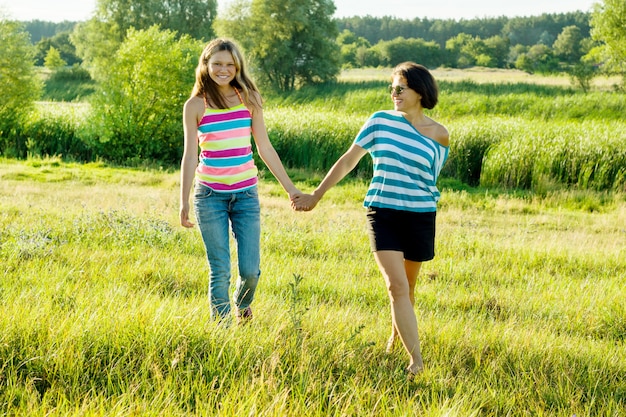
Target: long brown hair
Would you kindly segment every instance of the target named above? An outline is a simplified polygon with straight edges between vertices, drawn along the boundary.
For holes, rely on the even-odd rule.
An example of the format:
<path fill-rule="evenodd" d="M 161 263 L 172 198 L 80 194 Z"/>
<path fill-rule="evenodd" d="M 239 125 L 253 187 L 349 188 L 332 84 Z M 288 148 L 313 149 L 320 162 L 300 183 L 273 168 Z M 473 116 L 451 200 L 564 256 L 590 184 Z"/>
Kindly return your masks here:
<path fill-rule="evenodd" d="M 223 96 L 219 93 L 216 83 L 211 79 L 209 69 L 209 60 L 215 54 L 221 51 L 227 51 L 231 53 L 236 67 L 236 76 L 229 84 L 243 92 L 244 104 L 252 102 L 254 106 L 262 107 L 262 103 L 258 101 L 257 97 L 260 99 L 259 91 L 254 82 L 247 73 L 245 61 L 238 47 L 233 41 L 221 38 L 217 38 L 208 43 L 200 56 L 198 65 L 196 69 L 196 80 L 191 95 L 192 97 L 199 96 L 203 98 L 206 102 L 211 101 L 219 108 L 223 109 L 228 107 Z M 256 96 L 250 93 L 257 92 Z"/>

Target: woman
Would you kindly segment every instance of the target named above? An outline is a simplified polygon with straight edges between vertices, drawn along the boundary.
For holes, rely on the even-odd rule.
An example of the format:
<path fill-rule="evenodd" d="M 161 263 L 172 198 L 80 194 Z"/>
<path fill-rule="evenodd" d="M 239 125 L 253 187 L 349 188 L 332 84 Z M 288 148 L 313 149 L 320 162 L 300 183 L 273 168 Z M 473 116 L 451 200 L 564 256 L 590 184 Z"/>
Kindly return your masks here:
<path fill-rule="evenodd" d="M 368 230 L 372 250 L 379 269 L 385 279 L 391 304 L 392 332 L 388 345 L 388 351 L 392 348 L 394 341 L 399 337 L 411 359 L 406 369 L 411 378 L 423 370 L 416 316 L 414 310 L 414 289 L 422 262 L 434 259 L 435 218 L 437 202 L 440 196 L 436 183 L 439 174 L 448 156 L 449 136 L 447 129 L 424 114 L 424 109 L 433 109 L 438 100 L 438 88 L 435 80 L 425 67 L 411 62 L 407 62 L 397 66 L 392 73 L 392 84 L 389 88 L 395 111 L 382 111 L 374 113 L 364 124 L 351 147 L 337 161 L 314 192 L 310 195 L 298 195 L 291 201 L 295 209 L 307 211 L 313 209 L 326 192 L 352 171 L 362 157 L 369 152 L 373 159 L 373 177 L 363 204 L 367 209 Z"/>
<path fill-rule="evenodd" d="M 231 273 L 229 242 L 229 224 L 236 241 L 237 247 L 239 276 L 233 297 L 239 321 L 252 318 L 251 306 L 260 274 L 260 210 L 257 189 L 258 176 L 252 153 L 251 140 L 253 136 L 260 156 L 291 198 L 300 194 L 288 176 L 268 137 L 263 115 L 261 95 L 246 71 L 243 58 L 237 46 L 230 40 L 215 39 L 206 46 L 199 59 L 193 90 L 183 109 L 184 139 L 184 152 L 181 163 L 180 218 L 182 226 L 189 228 L 194 226 L 189 217 L 189 194 L 194 181 L 194 212 L 203 240 L 210 269 L 209 294 L 212 318 L 224 319 L 231 311 L 229 292 Z"/>

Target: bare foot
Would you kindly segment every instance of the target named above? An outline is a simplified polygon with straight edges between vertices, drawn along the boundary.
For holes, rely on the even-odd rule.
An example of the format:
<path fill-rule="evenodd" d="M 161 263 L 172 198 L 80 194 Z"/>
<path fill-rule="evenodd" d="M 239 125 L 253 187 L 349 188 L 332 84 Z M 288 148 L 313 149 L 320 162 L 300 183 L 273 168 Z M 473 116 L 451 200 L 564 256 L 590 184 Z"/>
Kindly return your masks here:
<path fill-rule="evenodd" d="M 415 363 L 410 365 L 406 369 L 407 376 L 408 380 L 414 380 L 417 376 L 423 372 L 423 365 L 419 365 Z"/>

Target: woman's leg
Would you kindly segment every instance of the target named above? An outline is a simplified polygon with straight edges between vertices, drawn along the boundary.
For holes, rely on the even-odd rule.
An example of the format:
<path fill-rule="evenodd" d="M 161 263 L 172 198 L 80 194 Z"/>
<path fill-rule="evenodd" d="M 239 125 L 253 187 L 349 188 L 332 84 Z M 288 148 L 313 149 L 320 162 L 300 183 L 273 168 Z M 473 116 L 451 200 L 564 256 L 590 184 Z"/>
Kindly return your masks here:
<path fill-rule="evenodd" d="M 402 252 L 396 251 L 376 251 L 374 256 L 381 272 L 385 279 L 391 304 L 392 320 L 394 327 L 396 328 L 406 350 L 410 357 L 410 362 L 407 370 L 414 374 L 420 372 L 423 368 L 423 362 L 421 354 L 416 315 L 414 311 L 409 290 L 409 281 Z"/>
<path fill-rule="evenodd" d="M 417 279 L 422 263 L 423 262 L 417 262 L 406 260 L 404 260 L 405 271 L 408 280 L 409 290 L 409 295 L 411 303 L 414 308 L 415 302 L 415 290 Z M 390 337 L 388 341 L 386 349 L 387 353 L 391 353 L 393 349 L 395 343 L 398 338 L 398 333 L 395 327 L 392 322 L 392 332 Z"/>

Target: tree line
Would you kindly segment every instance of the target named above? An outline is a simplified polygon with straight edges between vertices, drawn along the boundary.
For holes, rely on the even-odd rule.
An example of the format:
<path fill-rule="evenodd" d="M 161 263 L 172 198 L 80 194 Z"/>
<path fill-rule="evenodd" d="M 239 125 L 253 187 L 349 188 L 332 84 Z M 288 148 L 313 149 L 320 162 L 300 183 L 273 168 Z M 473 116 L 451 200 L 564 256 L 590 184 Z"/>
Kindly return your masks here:
<path fill-rule="evenodd" d="M 578 12 L 555 14 L 543 14 L 539 16 L 509 18 L 504 16 L 491 18 L 481 18 L 464 20 L 416 18 L 411 20 L 389 17 L 375 18 L 370 16 L 337 19 L 340 34 L 337 41 L 341 47 L 343 67 L 389 66 L 406 56 L 432 67 L 445 66 L 455 68 L 464 68 L 477 65 L 487 67 L 516 68 L 531 72 L 556 72 L 568 69 L 566 64 L 574 64 L 595 45 L 590 33 L 590 13 Z"/>
<path fill-rule="evenodd" d="M 333 19 L 331 23 L 336 27 L 337 36 L 335 40 L 341 51 L 341 68 L 391 66 L 408 56 L 431 67 L 444 66 L 462 68 L 476 65 L 503 68 L 515 68 L 535 72 L 555 72 L 565 70 L 563 64 L 575 63 L 594 46 L 590 32 L 590 12 L 577 12 L 510 18 L 505 16 L 489 18 L 463 19 L 432 19 L 426 18 L 404 19 L 392 17 L 354 17 Z M 25 23 L 25 28 L 37 48 L 36 65 L 44 65 L 46 56 L 53 47 L 68 66 L 82 61 L 69 37 L 78 22 L 67 22 L 55 23 L 36 20 Z M 192 36 L 206 39 L 213 31 L 199 33 L 195 32 Z M 189 30 L 175 26 L 171 29 L 184 32 Z M 254 15 L 263 17 L 264 13 Z M 282 49 L 283 45 L 276 46 Z"/>
<path fill-rule="evenodd" d="M 467 19 L 437 19 L 425 18 L 403 19 L 389 16 L 380 18 L 372 16 L 343 18 L 337 19 L 339 31 L 348 30 L 374 44 L 380 41 L 391 40 L 398 37 L 423 39 L 427 41 L 434 41 L 443 47 L 448 39 L 453 38 L 461 32 L 474 37 L 486 38 L 501 36 L 510 40 L 512 44 L 518 44 L 529 46 L 539 43 L 552 43 L 565 26 L 577 26 L 585 37 L 590 36 L 589 12 L 576 11 L 567 13 L 553 14 L 545 13 L 539 16 L 517 17 L 508 17 L 504 16 Z"/>

